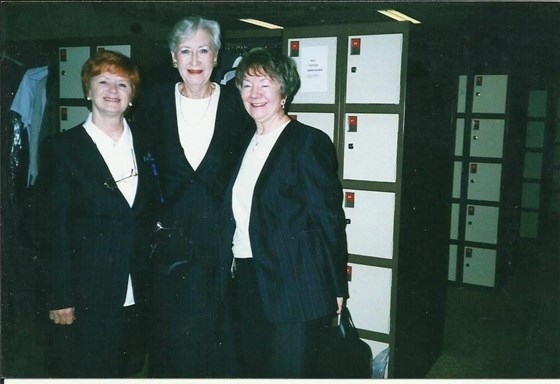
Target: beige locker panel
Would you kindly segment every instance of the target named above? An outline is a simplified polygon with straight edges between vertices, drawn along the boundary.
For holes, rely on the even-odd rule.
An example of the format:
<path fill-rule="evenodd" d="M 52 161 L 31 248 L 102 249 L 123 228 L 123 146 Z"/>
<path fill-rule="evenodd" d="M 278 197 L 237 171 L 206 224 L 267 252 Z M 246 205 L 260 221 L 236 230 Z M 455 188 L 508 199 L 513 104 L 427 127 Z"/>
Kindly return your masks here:
<path fill-rule="evenodd" d="M 542 149 L 544 145 L 545 135 L 545 123 L 542 121 L 529 121 L 527 124 L 526 138 L 525 145 L 526 148 L 531 148 Z"/>
<path fill-rule="evenodd" d="M 468 191 L 467 196 L 469 200 L 500 201 L 502 164 L 486 163 L 475 163 L 471 162 L 469 165 L 469 174 Z"/>
<path fill-rule="evenodd" d="M 473 80 L 474 82 L 472 113 L 494 113 L 501 114 L 505 113 L 506 107 L 507 85 L 508 79 L 508 75 L 475 75 Z"/>
<path fill-rule="evenodd" d="M 462 167 L 462 162 L 458 161 L 454 162 L 453 182 L 452 197 L 455 198 L 460 198 L 461 191 Z"/>
<path fill-rule="evenodd" d="M 528 182 L 523 182 L 522 191 L 522 208 L 535 209 L 540 209 L 540 183 Z"/>
<path fill-rule="evenodd" d="M 547 103 L 547 90 L 535 90 L 529 92 L 528 113 L 528 118 L 542 117 L 546 117 Z"/>
<path fill-rule="evenodd" d="M 502 158 L 503 154 L 504 136 L 505 121 L 501 119 L 473 119 L 471 123 L 471 131 L 470 156 L 477 157 Z"/>
<path fill-rule="evenodd" d="M 289 113 L 290 117 L 297 120 L 302 123 L 311 126 L 320 130 L 326 133 L 331 139 L 334 143 L 335 114 L 331 113 L 320 113 L 298 112 Z"/>
<path fill-rule="evenodd" d="M 458 113 L 465 113 L 466 109 L 466 105 L 467 83 L 467 76 L 465 75 L 461 75 L 460 77 L 459 75 L 458 92 L 457 114 Z"/>
<path fill-rule="evenodd" d="M 539 216 L 537 212 L 531 212 L 521 211 L 520 230 L 520 236 L 523 238 L 529 238 L 536 239 L 538 236 L 538 222 Z"/>
<path fill-rule="evenodd" d="M 389 259 L 393 257 L 393 242 L 395 197 L 394 193 L 372 191 L 354 190 L 344 190 L 344 209 L 348 223 L 346 228 L 348 247 L 348 252 L 351 254 Z"/>
<path fill-rule="evenodd" d="M 457 252 L 458 248 L 457 245 L 451 244 L 450 243 L 449 249 L 448 270 L 448 280 L 451 281 L 456 281 L 457 279 Z"/>
<path fill-rule="evenodd" d="M 335 100 L 335 81 L 337 57 L 337 37 L 322 37 L 320 38 L 297 38 L 288 40 L 288 54 L 296 63 L 300 77 L 301 85 L 293 100 L 293 104 L 334 104 Z"/>
<path fill-rule="evenodd" d="M 354 180 L 388 182 L 395 182 L 397 170 L 397 150 L 399 122 L 399 116 L 395 114 L 345 114 L 345 130 L 343 179 L 348 180 Z"/>
<path fill-rule="evenodd" d="M 81 70 L 84 63 L 90 56 L 90 47 L 63 47 L 59 48 L 59 71 L 60 75 L 59 80 L 60 94 L 59 92 L 60 98 L 84 99 L 81 82 Z"/>
<path fill-rule="evenodd" d="M 60 126 L 60 131 L 66 130 L 72 128 L 77 125 L 84 122 L 87 118 L 89 114 L 89 111 L 87 107 L 67 106 L 62 106 L 59 108 Z"/>
<path fill-rule="evenodd" d="M 542 160 L 543 156 L 542 152 L 525 152 L 523 177 L 529 179 L 541 179 L 542 175 Z"/>
<path fill-rule="evenodd" d="M 403 34 L 388 34 L 357 36 L 349 36 L 348 41 L 346 100 L 346 104 L 399 104 L 400 100 L 401 69 L 403 38 Z"/>
<path fill-rule="evenodd" d="M 499 209 L 498 207 L 475 205 L 468 205 L 467 210 L 465 232 L 465 240 L 468 241 L 492 244 L 497 244 L 498 229 Z"/>
<path fill-rule="evenodd" d="M 490 287 L 494 287 L 495 283 L 496 257 L 496 250 L 471 247 L 466 247 L 464 252 L 463 265 L 463 276 L 462 280 L 464 283 L 473 284 Z"/>
<path fill-rule="evenodd" d="M 131 46 L 129 45 L 104 45 L 102 46 L 97 46 L 97 51 L 102 50 L 106 50 L 115 51 L 123 54 L 128 57 L 131 57 Z"/>
<path fill-rule="evenodd" d="M 451 207 L 451 216 L 450 235 L 450 239 L 457 240 L 458 240 L 459 222 L 460 205 L 456 203 L 453 203 Z"/>
<path fill-rule="evenodd" d="M 456 122 L 456 127 L 455 148 L 455 153 L 454 151 L 455 156 L 462 156 L 463 154 L 464 142 L 464 128 L 465 120 L 462 118 L 458 118 Z"/>
<path fill-rule="evenodd" d="M 349 297 L 347 304 L 351 312 L 352 318 L 356 327 L 360 329 L 388 334 L 390 330 L 391 293 L 392 277 L 392 269 L 349 263 L 351 270 L 351 279 L 348 284 L 349 286 Z"/>

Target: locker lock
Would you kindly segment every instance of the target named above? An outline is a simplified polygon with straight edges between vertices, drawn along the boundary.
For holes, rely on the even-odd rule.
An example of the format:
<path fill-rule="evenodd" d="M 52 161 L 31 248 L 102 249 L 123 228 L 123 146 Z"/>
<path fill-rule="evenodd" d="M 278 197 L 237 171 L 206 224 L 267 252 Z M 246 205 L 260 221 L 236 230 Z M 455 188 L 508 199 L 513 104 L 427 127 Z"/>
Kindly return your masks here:
<path fill-rule="evenodd" d="M 66 75 L 66 71 L 64 70 L 61 71 L 61 76 L 65 76 Z"/>

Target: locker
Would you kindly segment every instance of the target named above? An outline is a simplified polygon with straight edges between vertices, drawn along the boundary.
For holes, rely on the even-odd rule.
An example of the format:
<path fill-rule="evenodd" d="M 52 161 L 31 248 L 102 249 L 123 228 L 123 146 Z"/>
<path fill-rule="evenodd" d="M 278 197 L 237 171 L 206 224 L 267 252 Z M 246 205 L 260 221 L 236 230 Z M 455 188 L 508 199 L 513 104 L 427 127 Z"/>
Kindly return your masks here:
<path fill-rule="evenodd" d="M 392 193 L 373 191 L 353 190 L 344 190 L 345 197 L 344 208 L 348 225 L 346 229 L 348 245 L 348 252 L 351 254 L 389 259 L 393 257 L 393 235 L 395 200 L 395 195 Z"/>
<path fill-rule="evenodd" d="M 304 124 L 312 126 L 328 134 L 332 141 L 334 142 L 335 117 L 334 113 L 324 113 L 302 112 L 294 112 L 289 114 L 292 119 L 296 119 Z"/>
<path fill-rule="evenodd" d="M 505 121 L 502 119 L 473 119 L 471 123 L 471 129 L 470 156 L 479 157 L 500 158 L 503 156 L 504 134 Z"/>
<path fill-rule="evenodd" d="M 546 117 L 547 101 L 547 90 L 535 90 L 529 92 L 528 111 L 528 117 L 533 118 Z"/>
<path fill-rule="evenodd" d="M 90 47 L 60 47 L 59 52 L 60 88 L 60 98 L 84 99 L 81 83 L 81 69 L 84 63 L 90 56 Z"/>
<path fill-rule="evenodd" d="M 288 54 L 296 63 L 300 76 L 301 86 L 294 98 L 293 104 L 305 104 L 309 103 L 322 104 L 333 104 L 335 101 L 336 87 L 335 88 L 337 53 L 337 37 L 321 37 L 317 38 L 301 38 L 288 40 Z"/>
<path fill-rule="evenodd" d="M 451 216 L 450 235 L 450 239 L 454 240 L 458 240 L 459 228 L 459 221 L 460 205 L 456 203 L 453 203 L 451 209 Z"/>
<path fill-rule="evenodd" d="M 456 281 L 457 279 L 457 253 L 458 247 L 454 244 L 450 244 L 449 249 L 448 276 L 448 280 L 451 281 Z"/>
<path fill-rule="evenodd" d="M 496 249 L 487 249 L 472 247 L 465 247 L 463 262 L 463 283 L 473 284 L 490 287 L 494 287 L 495 283 L 496 265 Z"/>
<path fill-rule="evenodd" d="M 455 156 L 462 156 L 463 154 L 464 140 L 464 128 L 465 120 L 462 118 L 458 118 L 456 123 L 455 152 Z"/>
<path fill-rule="evenodd" d="M 343 176 L 344 180 L 360 180 L 386 182 L 396 182 L 399 116 L 395 114 L 345 114 L 344 145 L 344 157 Z"/>
<path fill-rule="evenodd" d="M 452 197 L 455 198 L 460 198 L 461 192 L 462 167 L 462 162 L 458 161 L 455 161 L 454 164 L 453 178 L 453 182 Z"/>
<path fill-rule="evenodd" d="M 499 209 L 498 207 L 477 205 L 468 205 L 467 210 L 465 230 L 465 240 L 468 241 L 492 244 L 497 244 Z"/>
<path fill-rule="evenodd" d="M 535 209 L 539 210 L 540 206 L 540 183 L 528 182 L 523 182 L 522 191 L 522 208 Z"/>
<path fill-rule="evenodd" d="M 128 57 L 131 57 L 131 46 L 129 45 L 104 45 L 102 46 L 97 46 L 97 51 L 102 50 L 109 50 L 119 52 L 123 54 Z"/>
<path fill-rule="evenodd" d="M 544 147 L 545 131 L 545 121 L 527 121 L 527 127 L 525 144 L 526 148 L 542 149 Z"/>
<path fill-rule="evenodd" d="M 349 267 L 351 267 L 351 281 L 349 281 L 349 298 L 347 303 L 352 315 L 355 326 L 360 329 L 388 334 L 390 329 L 391 288 L 392 280 L 392 269 L 386 268 L 349 263 Z"/>
<path fill-rule="evenodd" d="M 473 200 L 500 201 L 502 164 L 486 163 L 478 163 L 470 162 L 469 168 L 468 199 Z"/>
<path fill-rule="evenodd" d="M 543 156 L 542 152 L 525 152 L 523 177 L 529 179 L 541 179 L 542 175 L 542 160 Z"/>
<path fill-rule="evenodd" d="M 403 34 L 391 34 L 349 36 L 348 41 L 346 94 L 346 103 L 351 104 L 399 104 L 400 100 L 402 51 L 403 43 Z"/>
<path fill-rule="evenodd" d="M 459 75 L 458 91 L 457 112 L 458 113 L 465 113 L 466 109 L 467 84 L 467 76 L 463 75 L 461 75 L 460 77 Z"/>
<path fill-rule="evenodd" d="M 504 114 L 506 110 L 507 85 L 508 77 L 507 75 L 475 75 L 473 81 L 474 82 L 472 112 L 475 113 L 489 113 Z"/>
<path fill-rule="evenodd" d="M 520 236 L 523 238 L 531 238 L 536 239 L 538 236 L 538 222 L 539 216 L 537 212 L 533 212 L 521 211 L 520 230 Z"/>
<path fill-rule="evenodd" d="M 89 115 L 89 111 L 87 107 L 69 106 L 61 106 L 59 110 L 60 124 L 60 129 L 61 131 L 69 129 L 85 121 Z"/>

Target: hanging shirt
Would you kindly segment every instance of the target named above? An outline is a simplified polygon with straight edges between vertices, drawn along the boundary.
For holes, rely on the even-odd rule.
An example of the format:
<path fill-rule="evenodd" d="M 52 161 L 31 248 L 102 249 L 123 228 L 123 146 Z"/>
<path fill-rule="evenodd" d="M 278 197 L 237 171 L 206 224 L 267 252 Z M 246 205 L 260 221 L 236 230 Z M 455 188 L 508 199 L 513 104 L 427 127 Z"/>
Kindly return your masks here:
<path fill-rule="evenodd" d="M 128 203 L 131 208 L 133 204 L 138 184 L 138 170 L 134 153 L 133 140 L 130 128 L 125 119 L 123 119 L 124 130 L 118 141 L 115 141 L 95 125 L 92 120 L 91 112 L 83 125 L 86 131 L 96 145 L 109 169 L 117 187 Z M 130 274 L 128 280 L 127 293 L 124 306 L 135 304 Z"/>

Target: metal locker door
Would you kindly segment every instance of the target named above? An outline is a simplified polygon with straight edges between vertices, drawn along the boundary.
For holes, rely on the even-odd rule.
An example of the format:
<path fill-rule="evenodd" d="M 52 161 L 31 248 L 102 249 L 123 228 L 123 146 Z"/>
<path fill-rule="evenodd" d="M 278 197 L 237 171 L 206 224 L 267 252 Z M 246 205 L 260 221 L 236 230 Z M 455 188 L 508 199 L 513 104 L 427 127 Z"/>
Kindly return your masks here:
<path fill-rule="evenodd" d="M 60 124 L 60 131 L 66 130 L 72 128 L 86 120 L 89 114 L 89 111 L 87 107 L 69 106 L 61 106 L 59 110 Z"/>
<path fill-rule="evenodd" d="M 492 249 L 487 249 L 472 247 L 466 247 L 464 252 L 463 265 L 463 276 L 462 281 L 465 283 L 494 287 L 495 283 L 496 255 L 496 250 Z"/>
<path fill-rule="evenodd" d="M 300 38 L 288 40 L 288 54 L 296 63 L 300 77 L 301 85 L 293 100 L 293 104 L 334 104 L 335 100 L 336 87 L 337 37 L 322 37 L 320 38 Z"/>
<path fill-rule="evenodd" d="M 395 198 L 394 193 L 373 191 L 351 190 L 344 190 L 345 197 L 344 206 L 347 221 L 346 234 L 347 232 L 348 252 L 351 254 L 376 257 L 380 258 L 391 259 L 393 255 L 393 241 Z"/>
<path fill-rule="evenodd" d="M 302 123 L 316 128 L 326 133 L 334 143 L 334 137 L 335 117 L 334 113 L 324 113 L 302 112 L 293 112 L 288 115 L 293 119 L 295 119 Z"/>
<path fill-rule="evenodd" d="M 471 200 L 500 201 L 502 164 L 486 163 L 475 163 L 471 162 L 469 165 L 469 170 L 468 199 Z"/>
<path fill-rule="evenodd" d="M 398 114 L 346 114 L 345 118 L 343 179 L 348 180 L 391 182 L 396 182 L 399 118 Z"/>
<path fill-rule="evenodd" d="M 533 212 L 521 211 L 520 230 L 520 236 L 523 238 L 531 238 L 536 239 L 538 236 L 538 222 L 539 216 L 537 212 Z"/>
<path fill-rule="evenodd" d="M 461 156 L 463 155 L 464 141 L 464 128 L 465 120 L 462 118 L 458 118 L 456 122 L 455 141 L 455 156 Z"/>
<path fill-rule="evenodd" d="M 460 205 L 456 203 L 453 203 L 451 209 L 451 216 L 450 235 L 450 239 L 457 240 L 458 240 L 459 226 L 459 221 Z"/>
<path fill-rule="evenodd" d="M 346 99 L 346 104 L 399 104 L 400 100 L 401 68 L 403 40 L 403 34 L 391 34 L 356 36 L 349 36 L 348 41 Z"/>
<path fill-rule="evenodd" d="M 542 179 L 542 162 L 543 156 L 542 152 L 525 152 L 523 177 L 527 179 Z"/>
<path fill-rule="evenodd" d="M 465 240 L 467 241 L 492 244 L 497 244 L 499 210 L 499 208 L 491 206 L 472 205 L 468 205 L 467 210 L 465 232 Z"/>
<path fill-rule="evenodd" d="M 545 122 L 541 121 L 528 121 L 527 124 L 525 147 L 528 148 L 542 149 L 544 147 L 545 135 Z"/>
<path fill-rule="evenodd" d="M 97 51 L 102 50 L 107 50 L 119 52 L 128 57 L 131 57 L 131 46 L 129 45 L 106 45 L 102 46 L 97 46 Z"/>
<path fill-rule="evenodd" d="M 460 198 L 461 190 L 462 168 L 462 162 L 458 161 L 454 162 L 453 182 L 452 197 L 455 198 Z"/>
<path fill-rule="evenodd" d="M 357 328 L 382 333 L 389 334 L 390 328 L 391 295 L 392 275 L 392 270 L 393 269 L 349 263 L 349 269 L 351 276 L 349 283 L 349 298 L 347 303 L 352 315 L 353 320 Z"/>
<path fill-rule="evenodd" d="M 507 85 L 508 79 L 508 75 L 475 75 L 473 80 L 474 82 L 473 98 L 472 113 L 492 113 L 501 114 L 505 113 L 506 107 Z"/>
<path fill-rule="evenodd" d="M 84 63 L 90 56 L 90 46 L 85 47 L 63 47 L 59 48 L 59 59 L 60 81 L 59 79 L 60 98 L 84 99 L 84 96 L 81 83 L 81 70 Z"/>
<path fill-rule="evenodd" d="M 539 210 L 540 206 L 540 183 L 536 182 L 523 182 L 522 191 L 522 205 L 521 203 L 522 208 L 533 209 Z"/>
<path fill-rule="evenodd" d="M 448 270 L 448 280 L 451 281 L 456 281 L 457 279 L 457 252 L 458 248 L 457 245 L 451 244 L 450 243 L 449 249 Z"/>
<path fill-rule="evenodd" d="M 457 113 L 465 113 L 466 109 L 467 84 L 467 76 L 465 75 L 461 75 L 460 77 L 459 75 L 458 90 L 458 94 Z"/>
<path fill-rule="evenodd" d="M 502 158 L 503 154 L 504 134 L 505 121 L 501 119 L 472 119 L 471 130 L 470 156 L 477 157 Z"/>
<path fill-rule="evenodd" d="M 547 90 L 535 90 L 529 92 L 528 113 L 528 118 L 542 117 L 546 117 L 547 103 Z"/>

